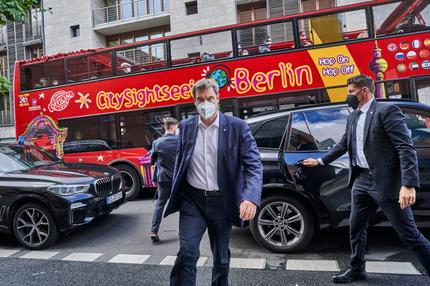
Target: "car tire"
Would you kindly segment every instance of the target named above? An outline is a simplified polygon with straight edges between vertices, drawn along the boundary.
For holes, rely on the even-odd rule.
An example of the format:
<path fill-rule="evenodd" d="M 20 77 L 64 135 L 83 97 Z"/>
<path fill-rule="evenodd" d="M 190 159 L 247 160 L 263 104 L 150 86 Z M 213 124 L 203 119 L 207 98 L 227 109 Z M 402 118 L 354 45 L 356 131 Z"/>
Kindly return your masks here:
<path fill-rule="evenodd" d="M 54 218 L 50 211 L 43 205 L 35 203 L 27 203 L 20 207 L 14 214 L 12 228 L 13 226 L 13 233 L 20 244 L 25 247 L 32 250 L 39 250 L 44 249 L 56 243 L 60 235 Z"/>
<path fill-rule="evenodd" d="M 262 246 L 273 252 L 280 253 L 289 253 L 301 251 L 307 246 L 313 235 L 314 231 L 314 220 L 311 213 L 300 200 L 284 196 L 273 196 L 264 198 L 254 218 L 250 223 L 251 232 L 255 240 Z"/>
<path fill-rule="evenodd" d="M 126 193 L 126 198 L 129 202 L 135 199 L 139 196 L 141 188 L 141 182 L 139 174 L 134 168 L 128 165 L 124 164 L 115 165 L 115 167 L 119 170 L 123 177 L 123 179 L 126 185 L 129 189 Z"/>

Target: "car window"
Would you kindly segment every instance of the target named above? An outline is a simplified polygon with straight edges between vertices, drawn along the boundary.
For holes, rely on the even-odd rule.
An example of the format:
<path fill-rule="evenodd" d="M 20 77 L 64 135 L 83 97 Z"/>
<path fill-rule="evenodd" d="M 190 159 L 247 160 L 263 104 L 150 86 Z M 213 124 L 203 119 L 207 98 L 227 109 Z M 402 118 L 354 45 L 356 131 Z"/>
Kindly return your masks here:
<path fill-rule="evenodd" d="M 313 138 L 310 133 L 303 113 L 294 113 L 292 119 L 292 123 L 291 128 L 287 150 L 292 152 L 299 151 L 307 151 L 318 150 L 317 146 Z"/>
<path fill-rule="evenodd" d="M 254 134 L 255 139 L 258 147 L 269 148 L 279 148 L 286 127 L 288 123 L 288 116 L 264 122 L 259 126 Z"/>
<path fill-rule="evenodd" d="M 340 141 L 345 131 L 347 119 L 350 113 L 345 107 L 341 109 L 332 109 L 318 110 L 308 111 L 304 112 L 308 125 L 310 132 L 312 135 L 319 151 L 325 151 L 330 149 L 336 144 Z"/>
<path fill-rule="evenodd" d="M 430 147 L 430 113 L 421 110 L 409 109 L 403 109 L 404 114 L 406 123 L 411 132 L 411 136 L 414 143 L 415 147 Z"/>

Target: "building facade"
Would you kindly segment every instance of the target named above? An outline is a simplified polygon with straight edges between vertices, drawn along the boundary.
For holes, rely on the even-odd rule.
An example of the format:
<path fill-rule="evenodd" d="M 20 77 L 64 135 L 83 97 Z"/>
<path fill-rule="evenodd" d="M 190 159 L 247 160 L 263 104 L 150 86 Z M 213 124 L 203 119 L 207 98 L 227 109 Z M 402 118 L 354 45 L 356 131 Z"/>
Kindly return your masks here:
<path fill-rule="evenodd" d="M 28 12 L 26 24 L 10 23 L 0 29 L 0 74 L 6 76 L 12 81 L 14 64 L 18 60 L 28 59 L 47 54 L 53 54 L 75 50 L 107 47 L 153 39 L 165 36 L 238 23 L 242 23 L 301 12 L 323 9 L 335 6 L 363 2 L 363 0 L 171 0 L 41 0 L 40 5 L 45 12 L 35 9 Z M 173 57 L 184 57 L 185 50 L 188 56 L 203 54 L 223 45 L 231 45 L 231 41 L 222 34 L 203 39 L 198 37 L 176 42 Z M 13 96 L 10 92 L 2 95 L 0 102 L 0 140 L 14 140 Z M 244 30 L 239 36 L 241 42 L 259 44 L 267 34 L 267 31 L 259 31 L 258 28 Z M 165 47 L 153 45 L 149 51 L 144 55 L 159 58 L 165 57 Z M 290 37 L 283 26 L 274 26 L 270 32 L 272 37 Z M 134 57 L 137 62 L 142 55 L 133 51 L 125 51 L 127 57 Z M 195 48 L 190 54 L 190 46 Z"/>

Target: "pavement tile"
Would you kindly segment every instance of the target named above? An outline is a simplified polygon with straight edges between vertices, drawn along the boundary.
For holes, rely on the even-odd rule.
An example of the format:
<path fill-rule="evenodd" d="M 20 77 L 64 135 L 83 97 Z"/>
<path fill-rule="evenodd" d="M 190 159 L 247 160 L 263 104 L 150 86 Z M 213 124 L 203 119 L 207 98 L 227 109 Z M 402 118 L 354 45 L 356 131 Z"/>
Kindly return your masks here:
<path fill-rule="evenodd" d="M 151 256 L 149 255 L 142 255 L 124 254 L 119 254 L 117 255 L 108 261 L 110 263 L 116 263 L 135 264 L 142 264 Z"/>
<path fill-rule="evenodd" d="M 176 256 L 166 256 L 160 263 L 160 265 L 174 265 L 175 259 L 176 261 Z M 197 267 L 201 267 L 204 266 L 204 265 L 208 259 L 208 257 L 200 257 L 197 263 Z"/>
<path fill-rule="evenodd" d="M 60 253 L 61 252 L 57 252 L 39 251 L 31 251 L 26 254 L 20 257 L 20 258 L 31 259 L 49 259 Z"/>
<path fill-rule="evenodd" d="M 98 258 L 104 254 L 101 253 L 72 253 L 61 260 L 68 261 L 77 261 L 90 262 L 94 261 Z"/>
<path fill-rule="evenodd" d="M 302 260 L 288 259 L 286 265 L 286 270 L 291 270 L 312 271 L 331 271 L 335 272 L 340 271 L 337 260 Z"/>
<path fill-rule="evenodd" d="M 377 261 L 367 261 L 366 264 L 366 271 L 369 273 L 377 273 L 392 274 L 415 275 L 421 275 L 421 273 L 414 267 L 412 263 L 408 262 L 399 262 Z"/>
<path fill-rule="evenodd" d="M 265 269 L 266 263 L 266 259 L 261 259 L 241 258 L 231 258 L 230 265 L 231 268 L 238 268 L 257 269 Z"/>

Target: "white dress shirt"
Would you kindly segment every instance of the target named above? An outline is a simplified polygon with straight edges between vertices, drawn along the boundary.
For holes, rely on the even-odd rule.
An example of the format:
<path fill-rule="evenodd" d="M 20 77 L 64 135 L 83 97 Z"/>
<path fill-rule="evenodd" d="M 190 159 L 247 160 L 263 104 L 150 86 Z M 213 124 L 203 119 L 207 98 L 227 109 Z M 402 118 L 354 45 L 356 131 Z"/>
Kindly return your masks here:
<path fill-rule="evenodd" d="M 218 151 L 219 125 L 219 112 L 216 119 L 210 126 L 206 126 L 201 120 L 200 115 L 199 118 L 197 136 L 194 149 L 187 172 L 187 180 L 189 184 L 196 188 L 211 191 L 219 190 L 217 179 Z"/>
<path fill-rule="evenodd" d="M 370 106 L 372 104 L 373 100 L 371 100 L 368 102 L 359 109 L 362 113 L 359 114 L 359 117 L 357 123 L 356 132 L 357 152 L 356 156 L 356 160 L 358 167 L 368 169 L 369 167 L 364 152 L 364 130 L 366 117 L 367 117 Z"/>

